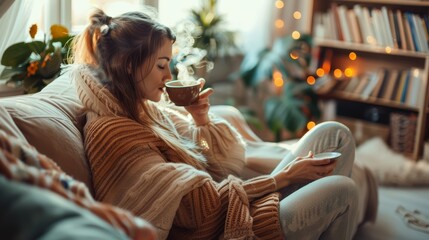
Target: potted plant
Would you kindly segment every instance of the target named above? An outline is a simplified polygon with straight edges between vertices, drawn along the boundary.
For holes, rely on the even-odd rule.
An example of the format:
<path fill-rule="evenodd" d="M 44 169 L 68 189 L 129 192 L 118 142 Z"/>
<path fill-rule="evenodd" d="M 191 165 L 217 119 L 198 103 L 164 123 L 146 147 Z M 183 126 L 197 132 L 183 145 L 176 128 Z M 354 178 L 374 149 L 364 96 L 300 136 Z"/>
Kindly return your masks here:
<path fill-rule="evenodd" d="M 261 83 L 265 81 L 272 81 L 275 73 L 280 74 L 283 80 L 282 85 L 277 86 L 276 90 L 266 98 L 263 104 L 264 120 L 268 127 L 274 134 L 277 142 L 282 140 L 282 130 L 284 129 L 293 135 L 301 133 L 305 130 L 308 121 L 320 118 L 320 112 L 317 102 L 317 96 L 310 85 L 306 81 L 308 74 L 308 69 L 311 58 L 311 52 L 312 38 L 308 35 L 303 35 L 298 39 L 294 39 L 290 36 L 283 37 L 276 40 L 272 48 L 265 49 L 253 55 L 246 55 L 240 68 L 240 75 L 246 87 L 251 88 L 257 91 Z"/>
<path fill-rule="evenodd" d="M 191 21 L 196 25 L 191 35 L 194 37 L 195 41 L 193 46 L 197 48 L 204 49 L 207 51 L 207 59 L 213 62 L 216 57 L 230 54 L 237 51 L 237 47 L 235 43 L 235 33 L 227 30 L 223 28 L 223 22 L 224 24 L 223 16 L 217 13 L 217 0 L 204 0 L 201 9 L 191 10 Z"/>
<path fill-rule="evenodd" d="M 52 25 L 50 29 L 51 30 L 49 38 L 45 35 L 43 41 L 35 40 L 37 32 L 37 25 L 35 24 L 30 27 L 29 33 L 32 40 L 29 42 L 18 42 L 8 47 L 2 55 L 1 62 L 5 67 L 0 75 L 0 79 L 7 79 L 6 84 L 24 88 L 24 93 L 32 93 L 40 91 L 44 87 L 56 78 L 60 73 L 62 63 L 66 63 L 65 59 L 69 51 L 69 44 L 73 36 L 69 35 L 67 28 L 61 25 Z"/>

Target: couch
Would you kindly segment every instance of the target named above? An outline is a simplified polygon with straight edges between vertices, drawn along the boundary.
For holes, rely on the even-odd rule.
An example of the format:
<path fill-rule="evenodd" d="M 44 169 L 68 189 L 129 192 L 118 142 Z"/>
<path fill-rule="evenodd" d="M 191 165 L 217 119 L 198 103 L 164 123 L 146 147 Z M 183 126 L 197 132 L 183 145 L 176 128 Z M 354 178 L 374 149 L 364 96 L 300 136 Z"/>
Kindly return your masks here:
<path fill-rule="evenodd" d="M 54 160 L 65 173 L 82 182 L 92 191 L 91 174 L 84 151 L 82 134 L 85 121 L 85 110 L 77 97 L 72 80 L 67 71 L 38 93 L 31 95 L 24 95 L 0 98 L 0 129 L 10 135 L 18 138 L 32 145 L 41 153 Z M 271 158 L 264 150 L 265 145 L 249 128 L 240 114 L 234 107 L 214 106 L 211 111 L 224 117 L 241 132 L 248 144 L 249 148 L 247 152 L 249 158 L 261 156 L 265 158 Z M 367 182 L 371 181 L 365 169 L 355 165 L 353 172 L 353 178 L 360 187 L 362 209 L 367 209 L 366 205 L 377 197 L 377 193 L 368 188 Z M 358 217 L 362 223 L 365 219 L 374 219 L 375 210 L 374 206 L 368 211 L 360 212 Z M 259 173 L 246 168 L 245 177 L 251 177 Z"/>

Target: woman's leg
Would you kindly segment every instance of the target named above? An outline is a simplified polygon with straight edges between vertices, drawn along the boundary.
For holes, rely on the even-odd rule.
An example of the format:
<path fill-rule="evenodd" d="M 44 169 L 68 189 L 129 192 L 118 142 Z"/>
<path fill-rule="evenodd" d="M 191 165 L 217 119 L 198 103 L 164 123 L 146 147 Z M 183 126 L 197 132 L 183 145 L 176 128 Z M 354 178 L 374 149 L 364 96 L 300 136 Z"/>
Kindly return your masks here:
<path fill-rule="evenodd" d="M 280 202 L 280 219 L 283 232 L 286 239 L 298 239 L 302 240 L 311 239 L 351 239 L 356 230 L 356 225 L 357 203 L 358 195 L 356 187 L 354 183 L 350 178 L 342 176 L 329 176 L 308 184 L 292 193 Z"/>
<path fill-rule="evenodd" d="M 340 152 L 342 155 L 337 160 L 338 162 L 336 168 L 333 173 L 335 175 L 339 175 L 350 176 L 355 154 L 355 144 L 353 136 L 348 128 L 344 125 L 340 123 L 331 121 L 327 121 L 317 125 L 302 137 L 296 144 L 295 148 L 287 154 L 271 174 L 278 172 L 294 159 L 299 156 L 306 156 L 310 150 L 315 154 L 323 152 L 334 151 Z"/>

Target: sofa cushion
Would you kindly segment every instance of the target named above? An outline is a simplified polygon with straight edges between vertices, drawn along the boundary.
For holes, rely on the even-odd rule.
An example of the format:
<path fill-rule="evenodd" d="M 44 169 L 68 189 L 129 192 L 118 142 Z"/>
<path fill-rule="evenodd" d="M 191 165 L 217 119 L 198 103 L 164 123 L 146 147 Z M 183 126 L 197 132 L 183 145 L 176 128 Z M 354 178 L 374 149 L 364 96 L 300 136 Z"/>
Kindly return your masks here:
<path fill-rule="evenodd" d="M 84 109 L 76 95 L 74 84 L 68 73 L 66 72 L 46 87 L 41 92 L 31 95 L 24 95 L 0 99 L 0 106 L 4 107 L 10 116 L 3 116 L 1 118 L 12 120 L 28 142 L 35 147 L 41 153 L 56 161 L 59 166 L 67 173 L 74 178 L 84 182 L 91 190 L 92 188 L 90 171 L 87 162 L 81 134 L 85 118 L 85 114 Z M 10 121 L 7 125 L 1 126 L 7 132 L 20 138 Z"/>

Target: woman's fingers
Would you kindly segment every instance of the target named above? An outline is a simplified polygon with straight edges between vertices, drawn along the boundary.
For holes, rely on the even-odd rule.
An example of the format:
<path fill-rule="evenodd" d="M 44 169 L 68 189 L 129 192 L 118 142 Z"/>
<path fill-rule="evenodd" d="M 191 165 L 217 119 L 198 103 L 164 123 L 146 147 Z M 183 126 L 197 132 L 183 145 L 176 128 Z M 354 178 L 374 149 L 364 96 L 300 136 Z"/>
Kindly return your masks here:
<path fill-rule="evenodd" d="M 209 97 L 212 93 L 213 95 L 214 90 L 212 88 L 208 88 L 204 90 L 199 93 L 199 97 L 200 101 L 201 99 L 205 99 Z"/>

